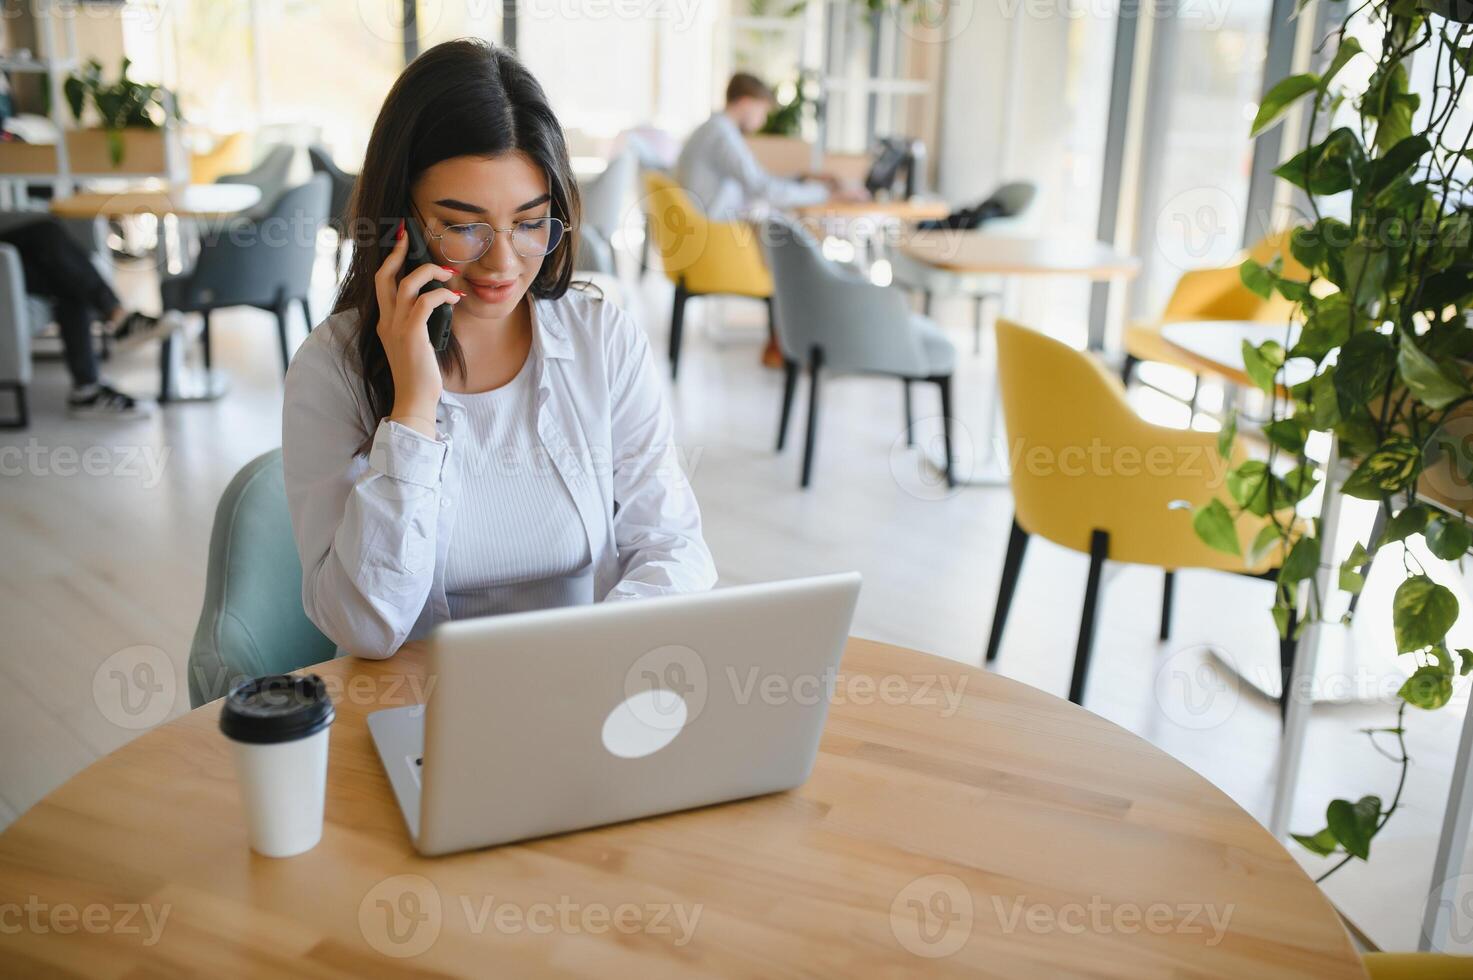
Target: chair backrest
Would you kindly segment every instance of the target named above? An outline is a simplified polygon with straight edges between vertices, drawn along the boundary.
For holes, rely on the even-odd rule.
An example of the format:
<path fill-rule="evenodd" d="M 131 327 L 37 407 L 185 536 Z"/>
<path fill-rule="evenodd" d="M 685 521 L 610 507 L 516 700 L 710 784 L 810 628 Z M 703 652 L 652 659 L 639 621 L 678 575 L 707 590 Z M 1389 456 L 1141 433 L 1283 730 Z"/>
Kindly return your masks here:
<path fill-rule="evenodd" d="M 317 231 L 327 222 L 330 200 L 330 180 L 326 174 L 315 173 L 305 183 L 289 189 L 279 196 L 270 212 L 258 218 L 243 218 L 210 229 L 201 239 L 201 250 L 188 285 L 186 303 L 197 302 L 215 307 L 246 304 L 270 307 L 277 301 L 306 296 L 316 256 Z"/>
<path fill-rule="evenodd" d="M 991 205 L 995 216 L 999 218 L 1010 218 L 1018 216 L 1031 205 L 1037 195 L 1037 186 L 1033 182 L 1022 181 L 1005 183 L 993 191 L 986 203 Z"/>
<path fill-rule="evenodd" d="M 249 184 L 257 187 L 261 193 L 261 200 L 251 211 L 252 216 L 268 213 L 273 209 L 279 196 L 286 190 L 291 168 L 295 157 L 296 148 L 286 144 L 276 144 L 270 148 L 260 162 L 252 169 L 244 173 L 221 176 L 216 182 L 234 184 Z"/>
<path fill-rule="evenodd" d="M 314 144 L 308 147 L 307 151 L 314 173 L 325 173 L 331 180 L 331 194 L 329 219 L 334 228 L 342 232 L 346 227 L 347 212 L 357 175 L 347 173 L 337 166 L 325 148 Z"/>
<path fill-rule="evenodd" d="M 1230 461 L 1219 457 L 1216 434 L 1156 426 L 1138 417 L 1129 405 L 1118 377 L 1095 357 L 1041 333 L 1001 319 L 996 322 L 999 381 L 1016 518 L 1023 529 L 1075 550 L 1088 551 L 1093 529 L 1109 532 L 1111 559 L 1170 567 L 1235 568 L 1242 560 L 1202 544 L 1193 529 L 1189 511 L 1173 506 L 1178 500 L 1201 507 L 1217 496 L 1227 497 L 1224 482 L 1227 469 L 1243 457 L 1236 443 Z M 1249 517 L 1238 522 L 1245 546 L 1259 527 Z"/>
<path fill-rule="evenodd" d="M 1265 237 L 1229 264 L 1218 268 L 1192 270 L 1182 276 L 1167 303 L 1163 316 L 1164 320 L 1212 319 L 1231 320 L 1253 320 L 1261 322 L 1286 322 L 1292 313 L 1293 303 L 1276 293 L 1266 300 L 1242 285 L 1239 270 L 1245 256 L 1267 266 L 1275 257 L 1283 259 L 1281 274 L 1288 278 L 1304 280 L 1308 271 L 1292 254 L 1289 248 L 1290 232 L 1282 231 Z"/>
<path fill-rule="evenodd" d="M 642 203 L 647 219 L 648 231 L 667 277 L 673 282 L 678 282 L 684 272 L 699 261 L 709 235 L 709 220 L 670 175 L 657 171 L 644 171 L 645 193 Z"/>
<path fill-rule="evenodd" d="M 605 241 L 612 243 L 616 231 L 624 220 L 624 209 L 633 190 L 638 161 L 633 149 L 627 148 L 611 157 L 604 171 L 588 183 L 582 193 L 582 225 L 593 227 Z"/>
<path fill-rule="evenodd" d="M 283 478 L 281 450 L 275 449 L 246 464 L 229 483 L 218 505 L 210 542 L 204 604 L 189 655 L 188 682 L 192 707 L 222 696 L 240 679 L 295 670 L 333 657 L 336 647 L 309 622 L 302 607 L 302 574 L 289 519 Z"/>
<path fill-rule="evenodd" d="M 771 213 L 763 221 L 760 238 L 773 279 L 774 322 L 780 348 L 786 358 L 807 365 L 813 347 L 822 349 L 824 366 L 836 371 L 873 371 L 919 377 L 928 374 L 923 344 L 910 326 L 910 310 L 898 289 L 878 286 L 844 270 L 823 255 L 817 241 L 800 224 L 780 213 Z"/>

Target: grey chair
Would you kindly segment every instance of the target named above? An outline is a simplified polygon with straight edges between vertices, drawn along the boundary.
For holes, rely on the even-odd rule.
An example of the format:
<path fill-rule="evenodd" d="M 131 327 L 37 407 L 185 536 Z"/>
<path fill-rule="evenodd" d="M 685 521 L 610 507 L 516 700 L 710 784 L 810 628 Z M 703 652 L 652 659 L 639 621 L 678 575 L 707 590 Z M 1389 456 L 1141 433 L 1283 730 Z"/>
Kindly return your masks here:
<path fill-rule="evenodd" d="M 287 509 L 280 448 L 263 454 L 243 467 L 227 486 L 218 505 L 209 546 L 205 600 L 189 654 L 187 677 L 192 708 L 222 696 L 240 679 L 287 672 L 334 658 L 337 647 L 306 618 L 302 603 L 302 576 Z"/>
<path fill-rule="evenodd" d="M 12 396 L 14 411 L 0 419 L 0 428 L 26 428 L 29 424 L 28 388 L 32 379 L 33 339 L 54 322 L 54 309 L 50 300 L 27 293 L 21 257 L 17 248 L 0 242 L 0 392 L 8 392 Z M 113 282 L 113 270 L 105 258 L 97 223 L 90 219 L 60 219 L 68 232 L 91 256 L 94 265 L 109 283 Z M 0 211 L 0 233 L 47 217 L 46 212 L 28 211 Z"/>
<path fill-rule="evenodd" d="M 762 243 L 774 281 L 773 320 L 785 367 L 784 390 L 776 450 L 783 450 L 800 369 L 806 367 L 810 377 L 807 428 L 800 487 L 809 487 L 816 438 L 821 374 L 867 373 L 894 376 L 903 381 L 907 445 L 912 444 L 911 382 L 924 381 L 936 384 L 940 393 L 947 485 L 952 486 L 951 378 L 956 360 L 955 348 L 938 326 L 927 317 L 910 311 L 904 295 L 894 288 L 878 286 L 826 259 L 812 236 L 792 219 L 773 213 L 762 222 Z"/>
<path fill-rule="evenodd" d="M 247 217 L 259 218 L 271 212 L 277 199 L 287 190 L 291 168 L 295 158 L 296 148 L 286 144 L 276 144 L 270 148 L 259 162 L 249 171 L 238 174 L 225 175 L 218 178 L 216 183 L 229 184 L 245 184 L 257 187 L 261 193 L 261 199 L 253 208 L 246 212 Z"/>
<path fill-rule="evenodd" d="M 331 195 L 329 217 L 329 224 L 337 236 L 338 244 L 334 268 L 335 278 L 342 265 L 342 253 L 351 242 L 347 221 L 348 209 L 357 175 L 348 173 L 339 168 L 325 148 L 315 144 L 306 148 L 314 172 L 327 174 L 331 182 Z"/>
<path fill-rule="evenodd" d="M 330 203 L 330 182 L 326 174 L 313 174 L 306 183 L 281 193 L 271 211 L 259 219 L 244 217 L 225 222 L 202 240 L 198 259 L 188 274 L 164 279 L 160 285 L 163 309 L 203 314 L 204 321 L 201 339 L 205 368 L 211 367 L 210 316 L 214 310 L 235 306 L 250 306 L 276 314 L 283 370 L 290 364 L 286 315 L 293 300 L 300 303 L 309 332 L 314 324 L 307 296 L 316 253 L 317 232 L 327 221 Z M 164 341 L 162 368 L 165 374 L 163 391 L 169 391 L 170 349 L 174 339 L 172 335 Z"/>
<path fill-rule="evenodd" d="M 617 275 L 613 245 L 615 234 L 625 217 L 625 207 L 630 197 L 639 162 L 633 150 L 627 148 L 611 158 L 605 170 L 582 188 L 582 214 L 579 230 L 579 244 L 576 270 Z"/>
<path fill-rule="evenodd" d="M 984 303 L 999 296 L 1003 285 L 1000 277 L 989 275 L 960 274 L 942 270 L 911 258 L 902 251 L 894 250 L 890 258 L 894 283 L 922 295 L 922 312 L 929 316 L 933 295 L 965 295 L 973 299 L 973 353 L 980 353 Z M 1016 227 L 1036 197 L 1037 187 L 1031 182 L 1009 182 L 1001 185 L 979 204 L 957 214 L 969 214 L 976 223 L 971 227 L 991 233 L 1004 233 Z M 922 222 L 920 228 L 944 225 L 944 220 Z"/>

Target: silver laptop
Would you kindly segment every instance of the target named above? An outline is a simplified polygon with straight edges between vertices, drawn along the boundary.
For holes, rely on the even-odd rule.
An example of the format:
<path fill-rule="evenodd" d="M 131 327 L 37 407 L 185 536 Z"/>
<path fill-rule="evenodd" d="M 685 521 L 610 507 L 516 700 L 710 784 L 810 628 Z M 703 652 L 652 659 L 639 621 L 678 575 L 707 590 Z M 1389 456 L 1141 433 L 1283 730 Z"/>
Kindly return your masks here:
<path fill-rule="evenodd" d="M 789 789 L 803 783 L 811 771 L 860 587 L 860 574 L 852 572 L 689 594 L 504 615 L 442 624 L 431 634 L 427 704 L 372 712 L 367 722 L 417 850 L 428 856 L 516 841 Z"/>

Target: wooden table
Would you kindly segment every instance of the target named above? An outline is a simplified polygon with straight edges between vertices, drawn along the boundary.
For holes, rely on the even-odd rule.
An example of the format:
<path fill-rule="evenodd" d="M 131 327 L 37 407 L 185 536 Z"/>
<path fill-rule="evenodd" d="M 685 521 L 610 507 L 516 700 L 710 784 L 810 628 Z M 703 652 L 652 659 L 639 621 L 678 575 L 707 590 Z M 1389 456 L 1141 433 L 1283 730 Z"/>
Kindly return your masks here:
<path fill-rule="evenodd" d="M 929 313 L 932 293 L 948 289 L 974 295 L 974 353 L 980 353 L 983 328 L 982 301 L 988 296 L 1001 296 L 1007 283 L 1022 276 L 1067 276 L 1099 281 L 1133 277 L 1140 271 L 1139 259 L 1119 253 L 1105 243 L 1088 239 L 1046 238 L 949 229 L 914 231 L 895 249 L 894 264 L 897 277 L 910 282 L 923 293 L 923 312 Z M 976 476 L 957 478 L 958 483 L 971 486 L 1006 486 L 1009 480 L 1002 463 L 1006 455 L 994 444 L 999 412 L 996 385 L 988 398 L 987 415 L 972 468 Z M 939 472 L 944 469 L 937 460 L 927 458 L 931 467 Z"/>
<path fill-rule="evenodd" d="M 1246 373 L 1242 352 L 1244 340 L 1256 347 L 1272 339 L 1290 349 L 1297 343 L 1298 325 L 1249 321 L 1182 321 L 1163 324 L 1161 328 L 1161 338 L 1180 358 L 1184 366 L 1200 373 L 1211 374 L 1237 385 L 1251 388 L 1256 386 Z M 1280 392 L 1286 394 L 1289 387 L 1309 379 L 1314 373 L 1313 363 L 1306 358 L 1294 358 L 1286 362 Z"/>
<path fill-rule="evenodd" d="M 412 644 L 388 661 L 337 660 L 317 666 L 336 701 L 323 841 L 300 857 L 275 861 L 249 852 L 227 745 L 217 729 L 218 701 L 150 731 L 63 784 L 0 835 L 0 916 L 16 904 L 118 918 L 129 908 L 139 932 L 0 928 L 0 960 L 9 970 L 106 976 L 264 973 L 353 978 L 398 969 L 424 975 L 524 976 L 553 973 L 656 976 L 723 974 L 911 975 L 922 971 L 1014 977 L 1072 974 L 1362 977 L 1359 961 L 1330 904 L 1280 844 L 1212 784 L 1143 740 L 1074 705 L 998 675 L 903 649 L 851 638 L 815 770 L 795 791 L 521 844 L 433 859 L 416 856 L 365 726 L 368 711 L 419 701 L 426 684 L 423 648 Z"/>
<path fill-rule="evenodd" d="M 252 184 L 189 184 L 175 185 L 161 189 L 132 189 L 113 192 L 99 191 L 84 192 L 53 200 L 50 206 L 51 214 L 65 218 L 121 217 L 147 214 L 162 217 L 169 215 L 203 220 L 228 218 L 248 210 L 260 202 L 260 190 Z"/>
<path fill-rule="evenodd" d="M 1015 276 L 1065 275 L 1095 280 L 1104 280 L 1137 275 L 1140 266 L 1139 259 L 1118 252 L 1105 243 L 1086 239 L 1046 238 L 992 234 L 980 231 L 937 229 L 916 232 L 898 247 L 901 253 L 935 268 L 961 274 Z"/>
<path fill-rule="evenodd" d="M 156 189 L 130 189 L 115 191 L 90 191 L 52 200 L 50 212 L 60 218 L 116 218 L 150 215 L 159 219 L 157 250 L 160 274 L 183 268 L 183 260 L 171 255 L 164 221 L 168 216 L 201 221 L 221 221 L 244 214 L 261 201 L 261 192 L 256 186 L 247 184 L 178 184 Z M 202 368 L 194 373 L 185 370 L 183 346 L 170 334 L 163 341 L 160 354 L 160 402 L 212 401 L 222 397 L 229 388 L 228 375 L 220 369 Z"/>
<path fill-rule="evenodd" d="M 951 211 L 945 201 L 931 199 L 916 198 L 905 200 L 832 201 L 811 205 L 800 206 L 791 210 L 801 218 L 820 219 L 850 220 L 873 217 L 908 222 L 945 218 Z"/>

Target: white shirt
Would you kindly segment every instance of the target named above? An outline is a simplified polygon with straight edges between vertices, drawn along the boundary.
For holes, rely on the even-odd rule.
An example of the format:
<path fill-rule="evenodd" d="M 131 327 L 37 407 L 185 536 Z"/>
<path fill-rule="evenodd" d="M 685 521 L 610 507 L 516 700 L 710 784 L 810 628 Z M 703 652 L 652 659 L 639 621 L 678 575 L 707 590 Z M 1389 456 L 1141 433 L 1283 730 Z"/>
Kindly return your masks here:
<path fill-rule="evenodd" d="M 451 617 L 444 575 L 462 496 L 479 492 L 466 461 L 475 459 L 463 396 L 444 391 L 436 411 L 437 439 L 369 414 L 354 350 L 356 313 L 347 311 L 329 316 L 297 351 L 287 375 L 283 424 L 283 458 L 287 500 L 303 573 L 305 615 L 345 653 L 383 659 Z M 645 334 L 613 303 L 574 290 L 557 300 L 532 300 L 534 387 L 536 391 L 536 436 L 575 504 L 589 545 L 595 602 L 710 589 L 717 577 L 692 489 L 680 465 L 669 407 Z M 366 457 L 354 452 L 371 432 L 373 441 Z"/>
<path fill-rule="evenodd" d="M 682 148 L 675 166 L 674 178 L 711 220 L 723 221 L 740 219 L 759 200 L 780 209 L 820 203 L 828 199 L 827 186 L 815 181 L 798 181 L 771 175 L 760 164 L 745 141 L 737 124 L 723 112 L 719 111 L 690 134 Z"/>
<path fill-rule="evenodd" d="M 459 446 L 468 451 L 461 470 L 474 482 L 475 492 L 463 493 L 444 573 L 446 594 L 452 619 L 590 603 L 593 599 L 591 551 L 574 500 L 536 436 L 536 391 L 530 380 L 537 370 L 535 353 L 529 353 L 514 379 L 490 391 L 456 394 L 465 411 L 465 434 Z"/>

